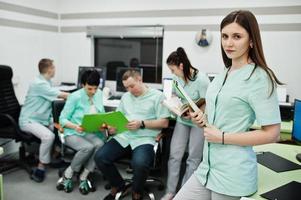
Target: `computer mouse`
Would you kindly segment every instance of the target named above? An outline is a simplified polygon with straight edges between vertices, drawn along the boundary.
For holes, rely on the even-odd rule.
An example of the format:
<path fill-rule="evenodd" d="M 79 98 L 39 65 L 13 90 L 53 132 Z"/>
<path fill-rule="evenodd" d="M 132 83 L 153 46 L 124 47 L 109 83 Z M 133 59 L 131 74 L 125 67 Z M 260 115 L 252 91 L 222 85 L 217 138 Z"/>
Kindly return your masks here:
<path fill-rule="evenodd" d="M 296 155 L 296 159 L 300 162 L 301 162 L 301 153 L 300 153 Z"/>

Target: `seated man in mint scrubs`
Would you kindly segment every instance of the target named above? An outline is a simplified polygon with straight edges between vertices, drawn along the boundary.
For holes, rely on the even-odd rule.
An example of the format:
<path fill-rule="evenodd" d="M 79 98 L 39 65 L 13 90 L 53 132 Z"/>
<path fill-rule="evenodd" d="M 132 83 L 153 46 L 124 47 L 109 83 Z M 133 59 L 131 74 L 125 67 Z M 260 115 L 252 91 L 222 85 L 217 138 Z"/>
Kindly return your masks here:
<path fill-rule="evenodd" d="M 123 95 L 119 106 L 117 110 L 123 112 L 129 121 L 127 127 L 129 130 L 114 136 L 114 137 L 105 144 L 95 155 L 95 161 L 97 166 L 108 180 L 112 186 L 111 191 L 104 199 L 107 200 L 114 199 L 117 193 L 125 190 L 125 182 L 118 171 L 114 164 L 115 161 L 128 153 L 131 153 L 132 157 L 131 165 L 133 169 L 133 176 L 132 195 L 133 199 L 142 199 L 143 193 L 143 188 L 148 175 L 149 170 L 153 162 L 154 156 L 154 149 L 155 139 L 161 129 L 168 126 L 168 118 L 170 114 L 166 108 L 162 106 L 161 102 L 164 97 L 163 93 L 157 90 L 148 87 L 143 83 L 141 73 L 132 69 L 125 72 L 122 78 L 123 84 L 128 92 Z M 114 134 L 114 127 L 108 130 L 110 134 Z"/>
<path fill-rule="evenodd" d="M 28 90 L 26 96 L 24 103 L 22 107 L 19 119 L 19 124 L 22 131 L 29 132 L 42 141 L 39 148 L 39 162 L 37 167 L 33 169 L 30 178 L 37 182 L 42 182 L 45 177 L 46 166 L 50 163 L 51 159 L 51 152 L 53 143 L 55 139 L 55 135 L 52 131 L 51 104 L 55 99 L 60 98 L 66 99 L 69 93 L 59 91 L 58 89 L 53 87 L 51 80 L 55 74 L 55 66 L 52 59 L 45 58 L 40 60 L 38 66 L 40 74 L 36 77 L 30 85 Z"/>

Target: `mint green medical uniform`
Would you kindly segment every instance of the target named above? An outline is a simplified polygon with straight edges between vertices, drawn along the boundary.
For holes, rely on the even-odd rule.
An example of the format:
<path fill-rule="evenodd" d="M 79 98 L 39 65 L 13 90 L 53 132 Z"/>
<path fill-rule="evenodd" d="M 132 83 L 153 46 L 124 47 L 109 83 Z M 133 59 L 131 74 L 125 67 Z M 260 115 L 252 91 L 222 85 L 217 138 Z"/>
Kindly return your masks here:
<path fill-rule="evenodd" d="M 146 92 L 142 95 L 137 97 L 133 95 L 129 92 L 125 93 L 122 97 L 121 102 L 117 110 L 125 114 L 126 117 L 129 121 L 134 120 L 155 120 L 170 117 L 170 114 L 166 107 L 164 107 L 161 103 L 164 98 L 164 96 L 162 92 L 156 89 L 148 88 Z M 134 131 L 126 131 L 113 137 L 114 139 L 119 142 L 121 146 L 125 148 L 129 145 L 134 149 L 139 146 L 145 144 L 150 144 L 154 145 L 156 136 L 160 133 L 160 129 L 150 129 L 147 128 L 143 129 L 138 129 Z"/>
<path fill-rule="evenodd" d="M 208 115 L 208 122 L 226 133 L 239 133 L 248 131 L 256 119 L 261 126 L 276 124 L 281 122 L 278 102 L 276 90 L 270 95 L 272 84 L 266 72 L 262 69 L 257 67 L 251 77 L 250 76 L 254 68 L 254 64 L 248 64 L 239 69 L 232 71 L 228 76 L 224 84 L 223 84 L 228 70 L 226 70 L 215 78 L 208 88 L 206 96 L 206 111 Z M 256 155 L 251 146 L 227 145 L 216 143 L 210 143 L 205 140 L 203 155 L 203 160 L 195 173 L 199 181 L 207 188 L 215 192 L 231 196 L 247 196 L 257 192 L 257 166 Z"/>
<path fill-rule="evenodd" d="M 60 124 L 64 127 L 64 136 L 75 135 L 80 136 L 84 136 L 86 133 L 85 132 L 79 133 L 75 130 L 70 128 L 66 128 L 65 126 L 69 121 L 75 124 L 80 125 L 81 125 L 82 121 L 84 115 L 90 113 L 90 108 L 91 104 L 89 100 L 89 97 L 86 92 L 84 88 L 70 94 L 62 111 L 60 117 Z M 97 90 L 97 91 L 92 98 L 93 103 L 96 108 L 97 113 L 103 113 L 105 112 L 103 104 L 103 97 L 102 92 L 101 90 Z M 99 132 L 95 134 L 97 134 L 103 141 L 105 138 L 103 134 L 104 133 Z"/>
<path fill-rule="evenodd" d="M 52 87 L 52 84 L 50 80 L 46 80 L 43 75 L 39 75 L 33 82 L 29 87 L 24 104 L 22 107 L 19 119 L 19 123 L 21 127 L 28 123 L 32 122 L 36 122 L 45 126 L 49 126 L 51 122 L 51 111 L 52 113 L 51 103 L 57 98 L 60 93 L 60 91 L 56 88 Z"/>

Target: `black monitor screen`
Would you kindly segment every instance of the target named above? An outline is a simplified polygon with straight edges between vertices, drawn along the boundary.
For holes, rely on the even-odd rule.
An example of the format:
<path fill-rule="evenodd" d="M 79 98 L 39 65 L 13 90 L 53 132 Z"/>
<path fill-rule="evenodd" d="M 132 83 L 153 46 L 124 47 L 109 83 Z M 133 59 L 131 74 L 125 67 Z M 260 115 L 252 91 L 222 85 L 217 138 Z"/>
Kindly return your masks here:
<path fill-rule="evenodd" d="M 163 42 L 163 38 L 128 38 L 124 37 L 120 38 L 97 38 L 97 36 L 94 40 L 95 58 L 95 65 L 106 66 L 107 68 L 107 80 L 115 81 L 115 77 L 116 71 L 118 67 L 128 67 L 137 68 L 135 67 L 143 68 L 144 78 L 143 76 L 143 81 L 147 83 L 162 83 L 162 70 Z M 135 58 L 136 62 L 132 62 Z"/>
<path fill-rule="evenodd" d="M 81 77 L 84 72 L 90 70 L 96 70 L 99 72 L 100 78 L 100 82 L 99 86 L 100 90 L 101 88 L 102 90 L 105 85 L 106 75 L 106 67 L 102 67 L 98 66 L 94 67 L 95 66 L 79 66 L 78 70 L 78 74 L 77 87 L 80 88 L 82 87 L 81 82 Z"/>
<path fill-rule="evenodd" d="M 116 70 L 116 91 L 119 92 L 126 92 L 126 90 L 122 82 L 122 77 L 125 72 L 130 69 L 134 69 L 140 72 L 143 77 L 143 70 L 140 68 L 134 68 L 122 67 L 118 67 Z"/>

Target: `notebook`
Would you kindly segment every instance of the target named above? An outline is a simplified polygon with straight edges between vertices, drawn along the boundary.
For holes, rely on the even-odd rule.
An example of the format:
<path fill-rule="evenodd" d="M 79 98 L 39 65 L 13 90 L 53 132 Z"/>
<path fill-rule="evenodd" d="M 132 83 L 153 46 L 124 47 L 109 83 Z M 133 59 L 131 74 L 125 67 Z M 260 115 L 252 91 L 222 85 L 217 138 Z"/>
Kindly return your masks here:
<path fill-rule="evenodd" d="M 301 183 L 295 181 L 291 181 L 293 182 L 288 183 L 270 191 L 260 195 L 261 196 L 264 198 L 271 200 L 276 200 L 274 199 L 281 200 L 294 200 L 301 199 Z"/>
<path fill-rule="evenodd" d="M 301 169 L 301 165 L 299 165 L 291 161 L 277 155 L 271 152 L 262 152 L 258 154 L 257 155 L 257 162 L 266 167 L 276 172 L 281 172 L 299 169 Z"/>

